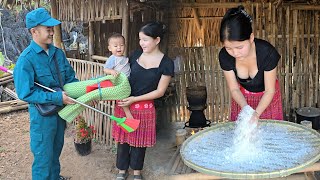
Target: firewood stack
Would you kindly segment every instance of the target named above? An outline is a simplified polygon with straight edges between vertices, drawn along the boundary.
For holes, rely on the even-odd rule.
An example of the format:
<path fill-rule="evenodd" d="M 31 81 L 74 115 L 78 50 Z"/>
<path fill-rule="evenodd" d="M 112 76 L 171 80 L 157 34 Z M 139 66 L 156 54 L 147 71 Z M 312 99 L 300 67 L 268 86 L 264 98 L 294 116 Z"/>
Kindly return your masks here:
<path fill-rule="evenodd" d="M 27 109 L 28 107 L 28 103 L 20 100 L 18 99 L 17 95 L 14 90 L 13 80 L 13 76 L 11 74 L 7 74 L 7 73 L 0 77 L 0 114 L 20 110 Z"/>

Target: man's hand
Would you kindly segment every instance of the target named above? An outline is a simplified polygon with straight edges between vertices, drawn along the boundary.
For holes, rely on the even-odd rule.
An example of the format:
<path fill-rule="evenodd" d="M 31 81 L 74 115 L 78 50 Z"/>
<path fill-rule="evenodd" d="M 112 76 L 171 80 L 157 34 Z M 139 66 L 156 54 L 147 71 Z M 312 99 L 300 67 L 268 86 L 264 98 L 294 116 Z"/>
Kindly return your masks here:
<path fill-rule="evenodd" d="M 64 91 L 62 92 L 63 98 L 63 104 L 75 104 L 75 102 L 67 96 L 67 95 Z"/>

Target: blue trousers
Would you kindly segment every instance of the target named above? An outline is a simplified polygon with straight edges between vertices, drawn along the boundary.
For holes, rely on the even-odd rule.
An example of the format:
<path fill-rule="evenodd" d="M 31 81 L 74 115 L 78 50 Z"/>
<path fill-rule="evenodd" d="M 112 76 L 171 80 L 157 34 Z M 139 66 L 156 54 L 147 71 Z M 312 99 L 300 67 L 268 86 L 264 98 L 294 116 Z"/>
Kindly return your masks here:
<path fill-rule="evenodd" d="M 34 106 L 30 105 L 29 107 L 30 119 L 30 145 L 34 158 L 32 166 L 32 180 L 58 180 L 60 173 L 60 163 L 59 158 L 63 147 L 64 141 L 64 131 L 66 126 L 66 122 L 57 115 L 47 116 L 45 117 L 40 115 L 37 110 Z"/>

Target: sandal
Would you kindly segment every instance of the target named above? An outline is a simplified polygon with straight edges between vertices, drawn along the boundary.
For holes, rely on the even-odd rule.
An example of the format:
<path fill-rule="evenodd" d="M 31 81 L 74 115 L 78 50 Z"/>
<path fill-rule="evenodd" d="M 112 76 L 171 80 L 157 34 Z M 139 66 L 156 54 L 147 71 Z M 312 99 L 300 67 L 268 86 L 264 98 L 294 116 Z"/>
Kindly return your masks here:
<path fill-rule="evenodd" d="M 134 180 L 143 180 L 143 178 L 141 174 L 139 175 L 134 175 Z"/>
<path fill-rule="evenodd" d="M 70 177 L 61 176 L 60 174 L 59 179 L 60 180 L 70 180 L 72 178 Z"/>
<path fill-rule="evenodd" d="M 127 171 L 124 173 L 118 173 L 116 177 L 116 180 L 126 180 L 128 176 L 129 175 Z"/>

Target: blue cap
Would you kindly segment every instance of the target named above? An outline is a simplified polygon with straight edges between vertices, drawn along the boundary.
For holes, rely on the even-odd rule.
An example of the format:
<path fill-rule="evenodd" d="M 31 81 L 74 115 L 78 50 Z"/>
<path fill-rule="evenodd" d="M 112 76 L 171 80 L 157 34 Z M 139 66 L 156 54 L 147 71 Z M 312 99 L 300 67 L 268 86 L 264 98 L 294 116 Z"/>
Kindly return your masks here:
<path fill-rule="evenodd" d="M 26 19 L 26 27 L 29 29 L 35 27 L 39 25 L 50 27 L 55 26 L 60 24 L 61 22 L 51 17 L 48 11 L 44 8 L 38 8 L 34 10 L 28 13 L 27 12 Z"/>

